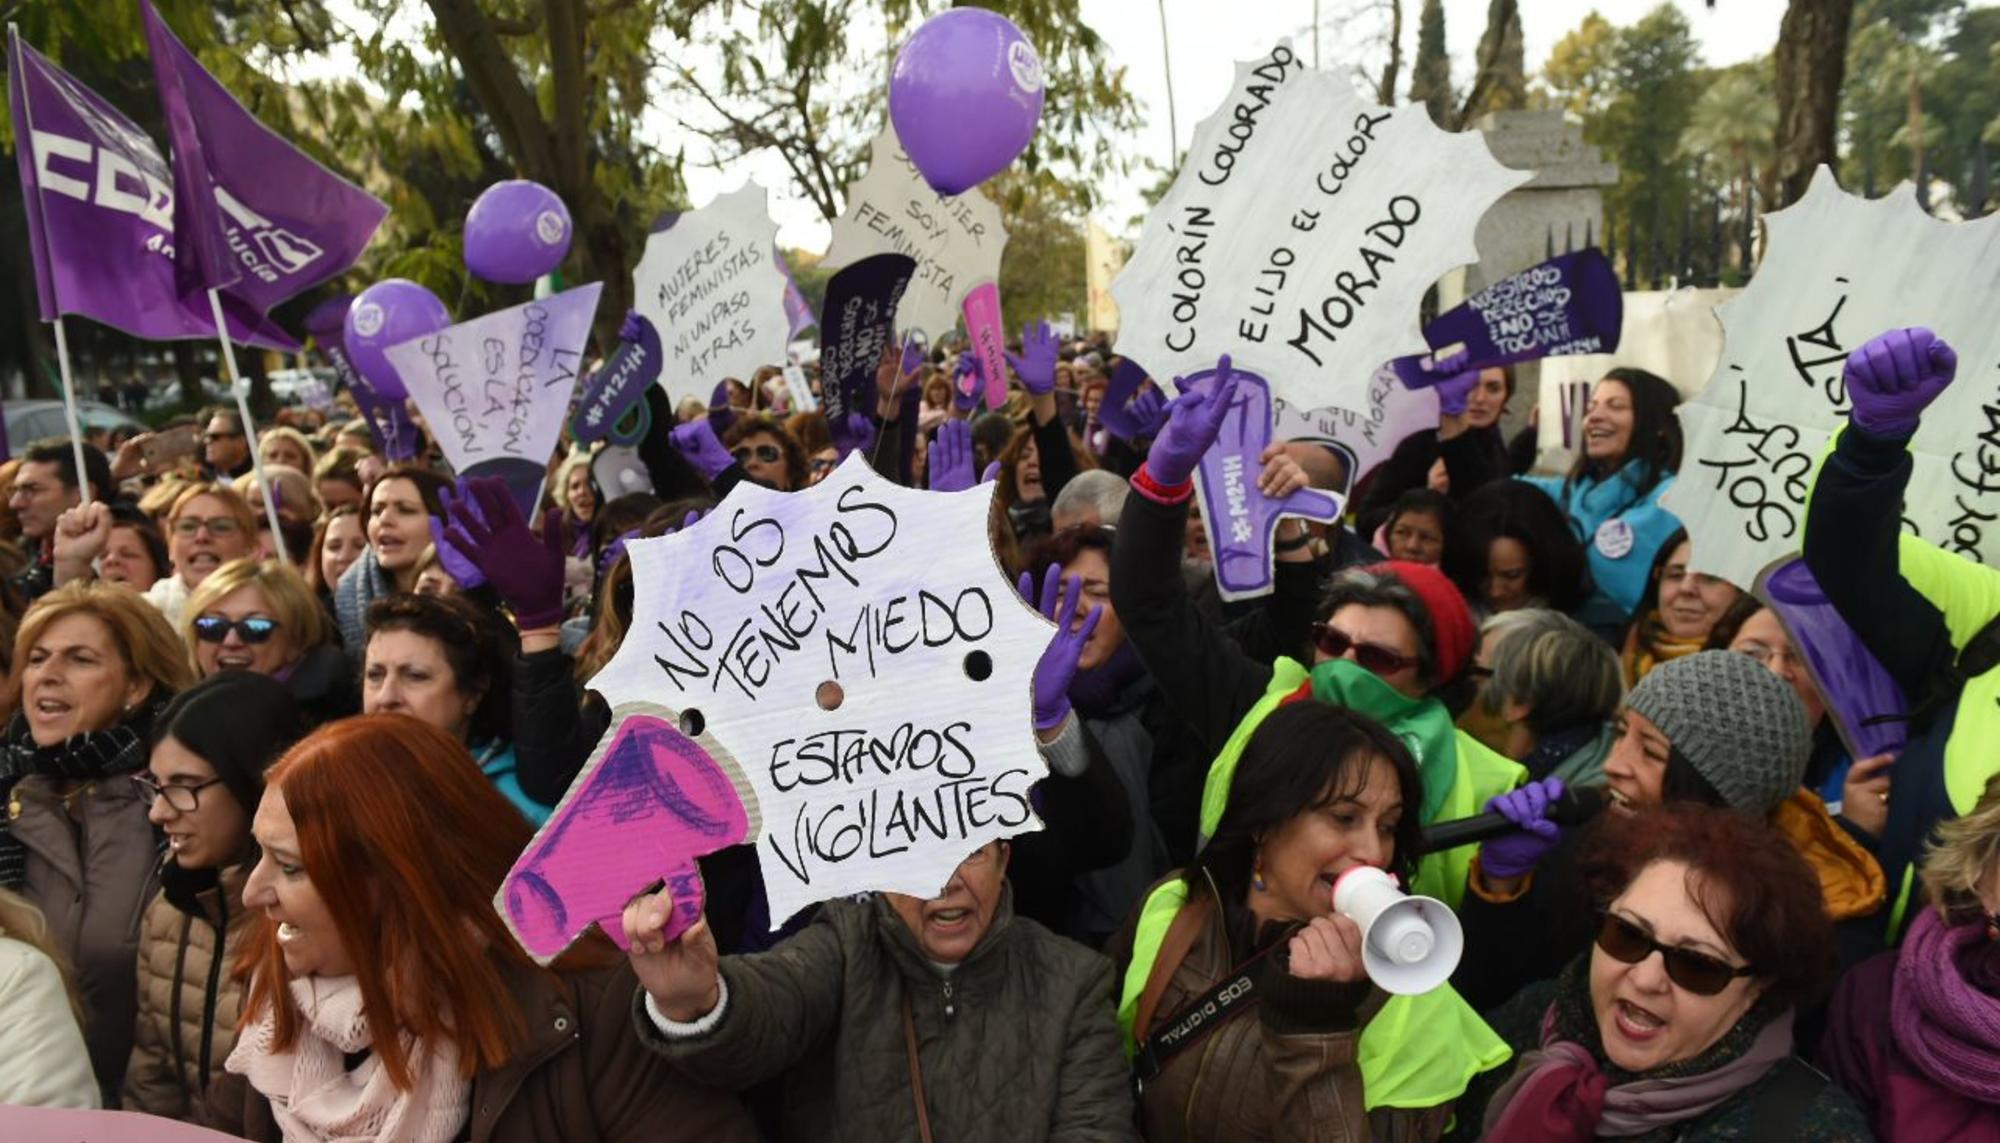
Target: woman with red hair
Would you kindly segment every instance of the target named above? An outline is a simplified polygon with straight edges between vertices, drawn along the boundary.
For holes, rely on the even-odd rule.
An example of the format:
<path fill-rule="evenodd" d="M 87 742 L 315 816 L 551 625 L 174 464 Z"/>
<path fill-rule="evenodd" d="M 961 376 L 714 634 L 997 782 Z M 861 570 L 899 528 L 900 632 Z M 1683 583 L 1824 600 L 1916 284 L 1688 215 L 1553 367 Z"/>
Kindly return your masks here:
<path fill-rule="evenodd" d="M 208 1099 L 211 1125 L 252 1140 L 370 1139 L 388 1141 L 754 1139 L 748 1119 L 733 1096 L 691 1083 L 642 1046 L 631 1025 L 636 979 L 606 943 L 584 944 L 546 970 L 529 961 L 489 902 L 532 831 L 446 732 L 407 716 L 376 714 L 327 725 L 294 748 L 270 770 L 252 829 L 262 853 L 245 886 L 244 903 L 258 914 L 235 969 L 247 982 L 243 1031 Z"/>

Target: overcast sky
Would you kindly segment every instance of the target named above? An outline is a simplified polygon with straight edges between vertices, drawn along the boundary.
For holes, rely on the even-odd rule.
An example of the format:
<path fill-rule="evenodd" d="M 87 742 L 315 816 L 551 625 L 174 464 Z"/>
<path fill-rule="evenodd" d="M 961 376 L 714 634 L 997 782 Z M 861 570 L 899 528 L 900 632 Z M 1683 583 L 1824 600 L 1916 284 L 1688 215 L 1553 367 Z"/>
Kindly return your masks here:
<path fill-rule="evenodd" d="M 1280 38 L 1290 36 L 1309 61 L 1314 0 L 1165 0 L 1179 146 L 1186 148 L 1197 122 L 1211 112 L 1231 85 L 1234 60 L 1261 55 Z M 1125 68 L 1127 84 L 1141 104 L 1141 127 L 1123 143 L 1134 152 L 1165 165 L 1169 157 L 1166 67 L 1163 60 L 1158 0 L 1081 0 L 1085 19 L 1106 39 L 1111 63 Z M 1704 63 L 1723 65 L 1762 55 L 1775 43 L 1786 0 L 1721 0 L 1713 12 L 1700 0 L 1672 0 L 1686 16 L 1702 46 Z M 1657 5 L 1658 0 L 1522 0 L 1526 63 L 1531 75 L 1540 69 L 1554 43 L 1594 9 L 1619 26 L 1633 22 Z M 819 252 L 825 249 L 831 233 L 812 207 L 787 190 L 784 165 L 767 157 L 748 164 L 757 179 L 773 189 L 773 212 L 780 224 L 780 244 Z M 1457 80 L 1470 80 L 1473 54 L 1484 28 L 1487 0 L 1445 0 L 1447 43 Z M 1351 44 L 1380 25 L 1371 19 L 1344 44 L 1348 16 L 1365 6 L 1366 0 L 1320 0 L 1321 63 L 1332 67 L 1356 50 Z M 1144 208 L 1138 189 L 1151 179 L 1143 173 L 1099 187 L 1106 200 L 1097 215 L 1109 230 L 1132 237 L 1127 223 Z M 691 198 L 696 206 L 742 182 L 743 169 L 718 172 L 690 163 L 687 173 Z M 1404 75 L 1414 53 L 1421 0 L 1405 0 Z"/>

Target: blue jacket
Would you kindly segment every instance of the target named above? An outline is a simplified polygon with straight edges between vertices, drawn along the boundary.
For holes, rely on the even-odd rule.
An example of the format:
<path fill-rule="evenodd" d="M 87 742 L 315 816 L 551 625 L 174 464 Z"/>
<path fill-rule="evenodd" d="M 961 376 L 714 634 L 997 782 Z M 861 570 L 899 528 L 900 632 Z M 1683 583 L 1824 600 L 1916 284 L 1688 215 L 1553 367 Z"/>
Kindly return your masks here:
<path fill-rule="evenodd" d="M 553 807 L 536 802 L 522 790 L 516 773 L 517 765 L 515 753 L 511 742 L 494 741 L 474 746 L 473 752 L 484 774 L 489 777 L 495 787 L 509 799 L 538 830 L 551 816 Z"/>
<path fill-rule="evenodd" d="M 1575 534 L 1585 546 L 1596 593 L 1583 610 L 1595 612 L 1608 602 L 1626 621 L 1639 609 L 1646 591 L 1652 566 L 1665 542 L 1683 527 L 1678 518 L 1658 503 L 1675 478 L 1671 473 L 1643 493 L 1639 490 L 1648 469 L 1643 463 L 1629 463 L 1607 478 L 1568 480 L 1561 476 L 1519 477 L 1547 493 L 1564 511 Z"/>

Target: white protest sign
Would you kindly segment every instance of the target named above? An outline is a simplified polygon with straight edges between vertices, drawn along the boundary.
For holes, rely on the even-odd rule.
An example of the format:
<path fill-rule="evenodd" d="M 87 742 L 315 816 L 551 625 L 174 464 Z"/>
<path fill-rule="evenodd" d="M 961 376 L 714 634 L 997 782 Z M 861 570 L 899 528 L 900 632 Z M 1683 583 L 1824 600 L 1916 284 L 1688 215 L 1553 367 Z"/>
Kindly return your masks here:
<path fill-rule="evenodd" d="M 1926 326 L 1953 346 L 1961 363 L 1956 380 L 1926 412 L 1910 447 L 1914 466 L 1904 505 L 1904 527 L 1924 540 L 1992 566 L 2000 564 L 2000 326 L 1992 316 L 1993 299 L 2000 294 L 2000 216 L 1962 223 L 1942 222 L 1922 212 L 1908 183 L 1873 201 L 1844 193 L 1823 167 L 1800 202 L 1765 217 L 1769 245 L 1762 265 L 1743 293 L 1717 309 L 1725 337 L 1721 359 L 1706 388 L 1680 411 L 1687 444 L 1678 478 L 1661 502 L 1684 521 L 1693 540 L 1693 568 L 1749 587 L 1763 567 L 1800 548 L 1808 493 L 1827 442 L 1846 422 L 1849 405 L 1842 375 L 1847 353 L 1892 327 Z"/>
<path fill-rule="evenodd" d="M 1401 383 L 1392 369 L 1385 364 L 1370 377 L 1363 405 L 1357 409 L 1334 406 L 1303 410 L 1280 399 L 1273 399 L 1273 439 L 1337 445 L 1347 458 L 1349 489 L 1389 457 L 1404 439 L 1421 431 L 1437 428 L 1439 413 L 1435 389 L 1411 389 Z"/>
<path fill-rule="evenodd" d="M 718 382 L 731 377 L 747 382 L 760 366 L 786 361 L 791 324 L 785 308 L 786 277 L 772 257 L 777 227 L 768 214 L 767 190 L 750 181 L 736 191 L 716 197 L 707 206 L 681 216 L 670 228 L 651 234 L 635 272 L 635 308 L 659 329 L 666 358 L 658 382 L 676 400 L 693 397 L 706 401 Z"/>
<path fill-rule="evenodd" d="M 651 701 L 678 712 L 684 725 L 700 725 L 727 755 L 716 759 L 754 798 L 755 841 L 775 923 L 813 902 L 873 889 L 935 897 L 963 858 L 988 841 L 1041 828 L 1028 802 L 1030 786 L 1047 773 L 1032 734 L 1031 676 L 1054 628 L 1021 600 L 996 563 L 986 531 L 993 485 L 948 494 L 908 489 L 878 477 L 856 454 L 816 486 L 786 494 L 743 481 L 708 517 L 673 535 L 631 543 L 635 621 L 614 658 L 589 682 L 611 705 Z"/>
<path fill-rule="evenodd" d="M 402 378 L 451 467 L 459 473 L 493 460 L 517 460 L 542 465 L 555 448 L 579 377 L 579 367 L 603 284 L 591 283 L 543 299 L 501 310 L 389 348 L 385 353 Z"/>
<path fill-rule="evenodd" d="M 813 393 L 810 382 L 801 366 L 794 362 L 786 364 L 782 373 L 783 381 L 789 398 L 790 408 L 796 412 L 813 412 L 819 409 L 818 397 Z"/>
<path fill-rule="evenodd" d="M 831 243 L 821 266 L 835 271 L 876 254 L 898 253 L 916 261 L 917 270 L 896 309 L 896 333 L 919 331 L 935 339 L 957 327 L 962 301 L 979 282 L 998 279 L 1002 252 L 1007 239 L 998 205 L 976 188 L 958 196 L 945 197 L 931 188 L 905 153 L 889 125 L 873 140 L 867 173 L 848 188 L 844 210 L 833 223 Z"/>
<path fill-rule="evenodd" d="M 1477 131 L 1449 133 L 1434 126 L 1421 104 L 1386 110 L 1358 96 L 1351 71 L 1311 70 L 1283 43 L 1262 59 L 1237 63 L 1235 84 L 1216 112 L 1197 126 L 1189 154 L 1167 195 L 1150 212 L 1134 253 L 1111 287 L 1121 322 L 1119 349 L 1161 379 L 1212 368 L 1220 354 L 1270 381 L 1275 395 L 1298 407 L 1362 406 L 1368 378 L 1393 357 L 1429 351 L 1418 326 L 1420 300 L 1443 272 L 1477 259 L 1473 231 L 1490 204 L 1533 174 L 1500 166 Z"/>

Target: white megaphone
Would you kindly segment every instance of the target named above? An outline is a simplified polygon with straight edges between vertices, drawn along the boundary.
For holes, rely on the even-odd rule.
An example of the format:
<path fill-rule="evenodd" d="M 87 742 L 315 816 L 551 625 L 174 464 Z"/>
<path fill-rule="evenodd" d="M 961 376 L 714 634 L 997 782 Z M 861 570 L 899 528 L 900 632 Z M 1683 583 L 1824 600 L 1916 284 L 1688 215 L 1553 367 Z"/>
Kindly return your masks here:
<path fill-rule="evenodd" d="M 1358 866 L 1343 873 L 1334 884 L 1335 911 L 1355 922 L 1363 936 L 1362 952 L 1365 971 L 1372 981 L 1391 994 L 1414 995 L 1428 992 L 1447 981 L 1459 962 L 1463 948 L 1462 930 L 1456 917 L 1445 903 L 1429 897 L 1405 895 L 1389 873 L 1373 866 Z"/>

